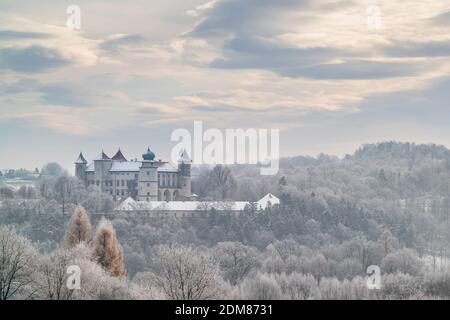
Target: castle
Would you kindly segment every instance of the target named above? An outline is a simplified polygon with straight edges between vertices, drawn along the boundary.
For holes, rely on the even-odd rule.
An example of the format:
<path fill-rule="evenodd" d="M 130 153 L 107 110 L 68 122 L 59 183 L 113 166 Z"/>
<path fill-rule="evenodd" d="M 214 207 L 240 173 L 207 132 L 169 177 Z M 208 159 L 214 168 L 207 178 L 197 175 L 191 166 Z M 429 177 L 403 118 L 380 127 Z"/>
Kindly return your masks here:
<path fill-rule="evenodd" d="M 121 200 L 130 197 L 138 201 L 190 201 L 193 197 L 191 193 L 191 161 L 186 151 L 181 152 L 177 168 L 170 163 L 159 160 L 155 161 L 155 154 L 148 148 L 147 152 L 142 155 L 143 161 L 134 160 L 128 161 L 119 149 L 115 155 L 111 158 L 103 152 L 89 164 L 81 152 L 75 163 L 75 170 L 76 176 L 88 186 L 93 185 L 98 186 L 102 192 L 110 194 L 116 200 Z"/>

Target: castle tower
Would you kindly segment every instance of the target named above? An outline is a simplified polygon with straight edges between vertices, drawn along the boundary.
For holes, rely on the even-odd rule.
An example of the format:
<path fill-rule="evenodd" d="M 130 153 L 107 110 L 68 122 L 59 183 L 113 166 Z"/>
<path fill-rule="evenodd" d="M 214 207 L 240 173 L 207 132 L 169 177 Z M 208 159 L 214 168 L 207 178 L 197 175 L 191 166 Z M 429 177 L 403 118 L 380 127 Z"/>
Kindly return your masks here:
<path fill-rule="evenodd" d="M 81 151 L 78 158 L 75 162 L 75 173 L 76 177 L 82 181 L 85 185 L 87 181 L 86 179 L 86 176 L 87 162 L 82 153 Z"/>
<path fill-rule="evenodd" d="M 143 154 L 143 160 L 140 169 L 138 180 L 138 194 L 137 201 L 158 201 L 158 181 L 157 168 L 156 164 L 154 160 L 155 154 L 148 148 L 147 152 Z"/>
<path fill-rule="evenodd" d="M 112 160 L 102 151 L 100 155 L 95 159 L 94 160 L 95 180 L 99 182 L 99 186 L 102 192 L 105 192 L 105 186 L 106 182 L 109 178 L 109 171 L 112 165 Z"/>
<path fill-rule="evenodd" d="M 180 157 L 178 163 L 178 167 L 180 174 L 179 178 L 181 191 L 181 196 L 182 200 L 186 201 L 191 199 L 191 166 L 192 162 L 186 151 L 187 150 L 183 150 L 180 155 Z"/>

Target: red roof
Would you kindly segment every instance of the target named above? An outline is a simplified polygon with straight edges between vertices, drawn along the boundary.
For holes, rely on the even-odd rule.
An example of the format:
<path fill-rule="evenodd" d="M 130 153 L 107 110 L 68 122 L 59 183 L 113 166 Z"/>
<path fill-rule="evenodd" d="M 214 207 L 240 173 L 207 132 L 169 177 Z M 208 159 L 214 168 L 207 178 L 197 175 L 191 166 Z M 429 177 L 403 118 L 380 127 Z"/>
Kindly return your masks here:
<path fill-rule="evenodd" d="M 112 157 L 112 160 L 121 161 L 127 161 L 127 160 L 122 153 L 120 149 L 119 149 L 116 154 Z"/>
<path fill-rule="evenodd" d="M 96 158 L 93 160 L 111 160 L 102 150 L 102 153 Z"/>

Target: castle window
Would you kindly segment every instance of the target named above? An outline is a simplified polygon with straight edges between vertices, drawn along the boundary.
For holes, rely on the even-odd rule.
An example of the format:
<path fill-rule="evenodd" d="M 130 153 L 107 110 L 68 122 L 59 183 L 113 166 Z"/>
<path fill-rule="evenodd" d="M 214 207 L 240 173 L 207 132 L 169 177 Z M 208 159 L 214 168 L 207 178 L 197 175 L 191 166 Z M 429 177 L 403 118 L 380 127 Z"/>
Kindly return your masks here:
<path fill-rule="evenodd" d="M 147 183 L 147 187 L 150 187 L 150 183 Z"/>

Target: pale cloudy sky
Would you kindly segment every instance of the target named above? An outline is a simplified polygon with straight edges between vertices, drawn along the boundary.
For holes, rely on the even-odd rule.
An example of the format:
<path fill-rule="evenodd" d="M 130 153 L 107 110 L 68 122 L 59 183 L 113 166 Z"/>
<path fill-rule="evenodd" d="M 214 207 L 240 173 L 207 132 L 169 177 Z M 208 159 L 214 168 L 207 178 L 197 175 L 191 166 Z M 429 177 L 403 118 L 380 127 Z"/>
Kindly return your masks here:
<path fill-rule="evenodd" d="M 71 170 L 80 148 L 89 161 L 103 149 L 111 156 L 120 146 L 127 157 L 139 157 L 148 145 L 160 158 L 167 159 L 174 143 L 169 140 L 174 128 L 192 129 L 194 120 L 202 120 L 206 128 L 280 128 L 280 153 L 285 156 L 303 154 L 315 155 L 321 152 L 339 155 L 350 153 L 362 143 L 395 140 L 450 145 L 450 0 L 276 0 L 212 0 L 50 1 L 0 0 L 0 168 L 40 166 L 49 161 L 57 161 Z M 71 3 L 81 7 L 81 30 L 72 30 L 66 27 L 66 9 Z"/>

